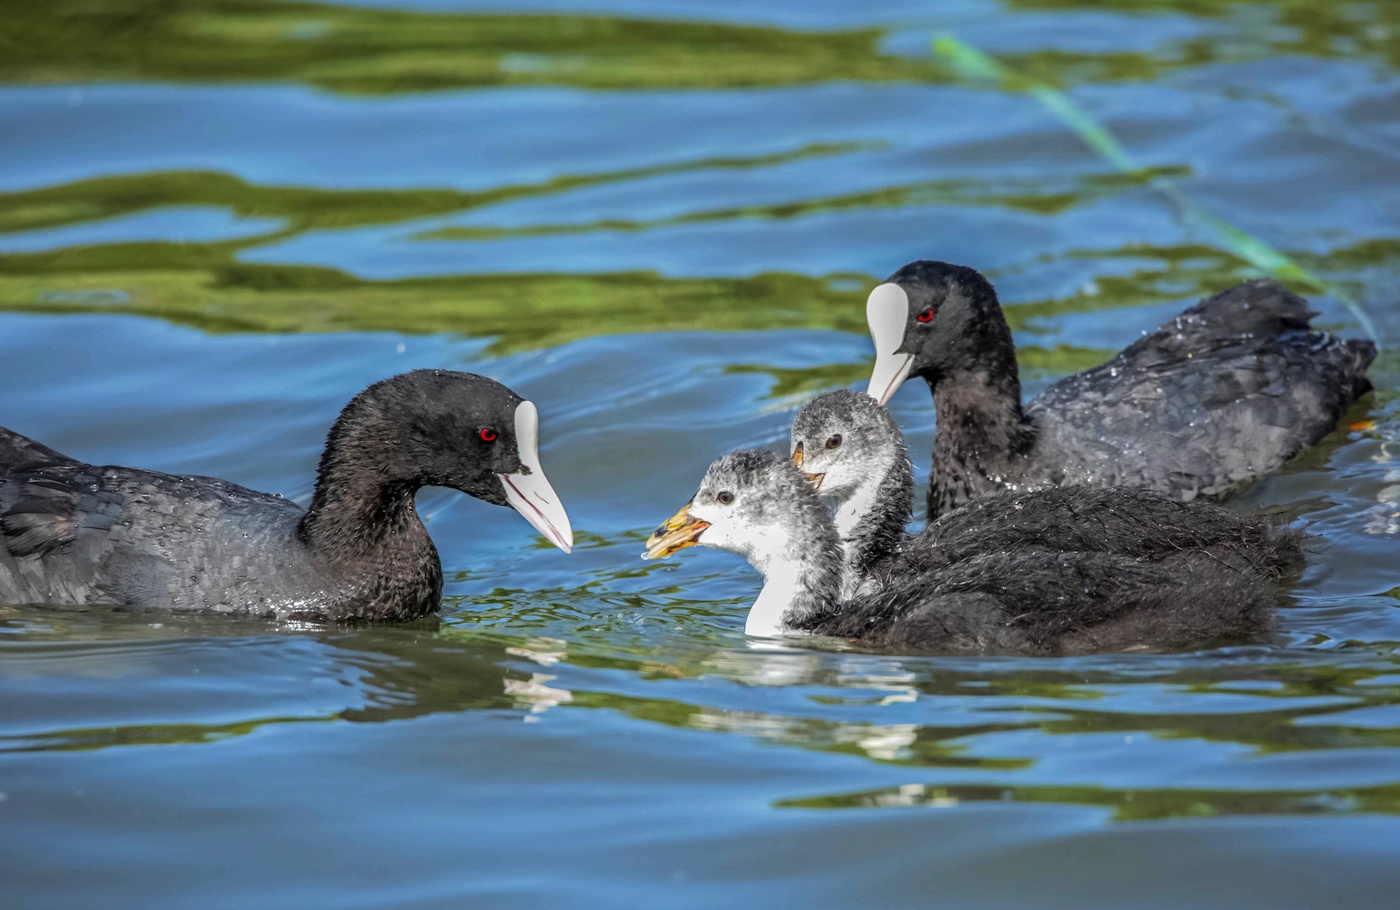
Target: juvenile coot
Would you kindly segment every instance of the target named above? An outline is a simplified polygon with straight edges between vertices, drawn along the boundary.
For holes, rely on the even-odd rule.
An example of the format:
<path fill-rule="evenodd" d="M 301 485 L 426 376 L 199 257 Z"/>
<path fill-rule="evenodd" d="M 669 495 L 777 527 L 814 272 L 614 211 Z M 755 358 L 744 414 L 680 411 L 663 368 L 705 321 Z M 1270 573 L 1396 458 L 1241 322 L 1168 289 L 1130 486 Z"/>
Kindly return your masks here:
<path fill-rule="evenodd" d="M 1310 331 L 1307 303 L 1272 280 L 1251 280 L 1200 302 L 1098 367 L 1060 380 L 1023 408 L 1014 344 L 993 288 L 977 270 L 941 262 L 921 261 L 906 265 L 870 293 L 866 313 L 877 353 L 868 392 L 884 404 L 909 375 L 924 377 L 934 395 L 937 423 L 928 505 L 930 519 L 987 492 L 1071 484 L 1145 486 L 1184 499 L 1221 496 L 1269 472 L 1331 431 L 1346 407 L 1372 387 L 1364 373 L 1377 352 L 1373 344 Z"/>
<path fill-rule="evenodd" d="M 914 489 L 913 470 L 902 433 L 886 408 L 867 395 L 844 389 L 822 394 L 805 405 L 795 414 L 790 435 L 790 454 L 821 496 L 835 500 L 834 522 L 843 551 L 845 566 L 843 596 L 850 597 L 871 574 L 876 565 L 888 559 L 905 536 L 905 528 L 911 518 Z"/>
<path fill-rule="evenodd" d="M 1156 563 L 1110 552 L 1055 551 L 1033 546 L 968 555 L 937 570 L 893 574 L 877 592 L 842 599 L 842 550 L 831 515 L 794 463 L 772 452 L 740 450 L 720 458 L 710 466 L 692 500 L 652 534 L 644 558 L 660 558 L 697 543 L 742 555 L 764 575 L 764 586 L 748 616 L 746 632 L 766 636 L 800 632 L 848 638 L 877 647 L 946 651 L 1005 651 L 1035 654 L 1067 654 L 1145 646 L 1176 647 L 1250 635 L 1268 627 L 1283 590 L 1258 574 L 1206 551 L 1185 552 Z"/>
<path fill-rule="evenodd" d="M 979 553 L 1029 547 L 1069 551 L 1099 551 L 1157 560 L 1188 551 L 1209 551 L 1232 558 L 1271 578 L 1300 571 L 1303 561 L 1298 534 L 1261 518 L 1245 518 L 1205 502 L 1184 502 L 1144 488 L 1061 487 L 984 496 L 941 517 L 911 538 L 903 534 L 912 510 L 914 482 L 903 436 L 888 410 L 868 395 L 844 389 L 823 394 L 798 410 L 791 429 L 791 456 L 823 496 L 836 500 L 835 525 L 845 555 L 844 595 L 874 590 L 888 575 L 941 567 Z"/>
<path fill-rule="evenodd" d="M 534 405 L 495 381 L 468 373 L 424 369 L 377 382 L 351 400 L 330 429 L 310 508 L 213 478 L 177 476 L 129 468 L 85 465 L 10 431 L 0 429 L 0 603 L 105 604 L 330 620 L 359 619 L 406 620 L 437 609 L 443 575 L 438 554 L 414 507 L 414 495 L 423 485 L 449 486 L 496 505 L 510 505 L 555 545 L 568 552 L 573 542 L 570 521 L 541 468 L 538 455 L 538 414 Z"/>

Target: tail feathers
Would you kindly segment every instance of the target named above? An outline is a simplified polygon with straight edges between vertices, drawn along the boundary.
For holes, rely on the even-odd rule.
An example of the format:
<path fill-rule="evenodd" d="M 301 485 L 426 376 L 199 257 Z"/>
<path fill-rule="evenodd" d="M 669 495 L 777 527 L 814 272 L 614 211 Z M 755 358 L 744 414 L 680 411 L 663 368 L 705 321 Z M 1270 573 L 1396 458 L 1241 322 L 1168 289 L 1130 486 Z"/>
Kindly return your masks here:
<path fill-rule="evenodd" d="M 1307 301 L 1272 279 L 1262 278 L 1245 282 L 1220 292 L 1189 309 L 1163 330 L 1170 334 L 1180 330 L 1184 321 L 1215 339 L 1247 337 L 1263 340 L 1289 335 L 1317 349 L 1343 347 L 1341 381 L 1350 383 L 1349 401 L 1354 400 L 1373 388 L 1365 373 L 1377 354 L 1376 344 L 1369 340 L 1339 339 L 1329 334 L 1311 331 L 1310 320 L 1316 314 L 1309 310 Z M 1328 353 L 1329 360 L 1336 355 Z"/>
<path fill-rule="evenodd" d="M 23 469 L 33 469 L 48 466 L 78 463 L 75 460 L 35 441 L 0 426 L 0 473 L 8 473 Z"/>
<path fill-rule="evenodd" d="M 1348 353 L 1346 373 L 1352 379 L 1352 399 L 1358 398 L 1372 390 L 1373 385 L 1365 373 L 1377 355 L 1377 347 L 1374 341 L 1350 339 L 1345 342 Z"/>
<path fill-rule="evenodd" d="M 1272 279 L 1263 278 L 1247 281 L 1211 296 L 1185 312 L 1182 316 L 1194 316 L 1216 335 L 1244 335 L 1249 334 L 1271 337 L 1291 331 L 1307 331 L 1312 317 L 1307 301 Z"/>

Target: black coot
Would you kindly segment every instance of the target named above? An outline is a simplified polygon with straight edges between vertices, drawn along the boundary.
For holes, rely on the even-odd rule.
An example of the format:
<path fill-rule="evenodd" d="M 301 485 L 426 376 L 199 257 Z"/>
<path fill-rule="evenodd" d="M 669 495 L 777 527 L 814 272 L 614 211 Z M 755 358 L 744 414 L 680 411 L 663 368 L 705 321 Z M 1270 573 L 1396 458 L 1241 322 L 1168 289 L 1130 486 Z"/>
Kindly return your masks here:
<path fill-rule="evenodd" d="M 0 428 L 0 603 L 103 604 L 314 619 L 411 619 L 437 609 L 443 583 L 439 556 L 414 507 L 414 494 L 425 485 L 452 487 L 489 503 L 513 506 L 549 540 L 567 552 L 573 544 L 569 519 L 540 467 L 538 452 L 538 415 L 535 406 L 495 381 L 469 373 L 423 370 L 400 375 L 369 386 L 345 407 L 328 435 L 310 508 L 213 478 L 176 476 L 137 469 L 86 465 L 10 431 Z"/>
<path fill-rule="evenodd" d="M 1146 487 L 1184 499 L 1221 496 L 1271 471 L 1330 432 L 1348 406 L 1372 387 L 1364 374 L 1376 353 L 1374 344 L 1310 331 L 1307 302 L 1271 280 L 1253 280 L 1222 292 L 1189 309 L 1099 367 L 1060 380 L 1023 408 L 1014 346 L 994 289 L 977 270 L 941 262 L 921 261 L 904 266 L 870 294 L 866 311 L 877 354 L 868 392 L 885 404 L 908 375 L 924 377 L 934 396 L 937 420 L 929 496 L 929 519 L 991 491 L 1075 484 Z"/>

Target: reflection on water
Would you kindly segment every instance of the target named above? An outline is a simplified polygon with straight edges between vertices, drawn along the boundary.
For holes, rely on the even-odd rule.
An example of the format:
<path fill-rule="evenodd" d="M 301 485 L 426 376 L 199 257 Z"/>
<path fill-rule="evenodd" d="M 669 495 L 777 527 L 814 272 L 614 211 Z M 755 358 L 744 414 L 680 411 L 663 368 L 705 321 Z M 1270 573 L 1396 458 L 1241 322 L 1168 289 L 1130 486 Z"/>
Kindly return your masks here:
<path fill-rule="evenodd" d="M 399 627 L 331 627 L 84 609 L 0 607 L 0 874 L 19 905 L 696 906 L 1230 907 L 1391 906 L 1400 823 L 1400 583 L 1396 579 L 1400 344 L 1399 5 L 1207 1 L 1107 4 L 1019 0 L 858 7 L 821 0 L 696 0 L 680 9 L 631 0 L 534 0 L 509 12 L 470 0 L 310 3 L 273 0 L 64 0 L 5 8 L 0 35 L 0 421 L 89 460 L 219 476 L 305 501 L 327 427 L 349 396 L 383 375 L 423 366 L 487 372 L 540 404 L 543 457 L 579 531 L 567 558 L 502 509 L 429 491 L 419 501 L 449 579 L 442 617 Z M 1312 565 L 1271 638 L 1247 648 L 1050 660 L 862 654 L 833 641 L 753 645 L 741 630 L 759 581 L 732 556 L 705 551 L 681 567 L 639 561 L 643 538 L 721 450 L 785 443 L 794 406 L 824 389 L 863 383 L 870 357 L 862 303 L 869 286 L 910 259 L 934 257 L 978 265 L 996 282 L 1017 340 L 1027 393 L 1102 360 L 1199 297 L 1254 274 L 1149 189 L 1158 176 L 1362 301 L 1382 330 L 1377 389 L 1326 442 L 1236 500 L 1309 523 Z M 949 32 L 1070 96 L 1120 138 L 1145 171 L 1119 176 L 1023 93 L 959 84 L 927 51 Z M 912 387 L 893 402 L 923 477 L 935 420 L 926 391 Z M 1319 325 L 1357 335 L 1350 313 L 1318 293 Z"/>
<path fill-rule="evenodd" d="M 613 89 L 694 87 L 734 88 L 834 80 L 940 81 L 945 74 L 924 58 L 882 53 L 883 29 L 793 30 L 754 25 L 643 19 L 593 14 L 527 15 L 426 13 L 268 0 L 137 0 L 108 4 L 55 0 L 43 7 L 20 5 L 8 15 L 6 27 L 27 40 L 13 42 L 0 69 L 0 78 L 17 82 L 63 82 L 114 79 L 189 80 L 296 80 L 344 92 L 408 92 L 457 87 L 551 84 Z M 1062 82 L 1157 80 L 1174 70 L 1299 54 L 1317 58 L 1360 57 L 1400 64 L 1400 14 L 1388 3 L 1247 3 L 1242 0 L 1168 0 L 1151 8 L 1222 20 L 1234 28 L 1213 28 L 1145 54 L 1110 50 L 1096 53 L 1046 49 L 1011 54 L 1020 68 Z M 1075 0 L 1008 0 L 1011 8 L 1077 10 L 1085 5 Z M 1139 3 L 1101 4 L 1136 13 Z M 928 29 L 922 22 L 911 28 L 917 36 Z"/>
<path fill-rule="evenodd" d="M 934 68 L 929 62 L 888 57 L 878 54 L 878 30 L 815 32 L 715 23 L 664 22 L 595 15 L 437 15 L 266 0 L 160 2 L 155 0 L 95 6 L 76 0 L 60 0 L 44 9 L 16 9 L 7 24 L 32 40 L 16 44 L 0 70 L 0 77 L 26 82 L 111 79 L 208 80 L 295 80 L 346 92 L 405 92 L 468 86 L 563 84 L 595 88 L 738 87 L 844 79 L 932 79 Z"/>
<path fill-rule="evenodd" d="M 1365 654 L 1331 659 L 1254 647 L 1221 654 L 1107 656 L 1079 661 L 892 657 L 775 647 L 667 648 L 667 631 L 630 644 L 614 635 L 581 645 L 547 634 L 461 633 L 431 620 L 399 628 L 294 631 L 275 623 L 227 623 L 226 637 L 209 639 L 210 625 L 185 618 L 169 623 L 102 609 L 55 617 L 45 608 L 11 609 L 4 625 L 10 634 L 0 675 L 12 691 L 50 692 L 47 710 L 12 713 L 8 729 L 29 728 L 4 737 L 4 751 L 81 750 L 176 743 L 209 744 L 283 724 L 402 721 L 430 714 L 506 710 L 532 723 L 554 710 L 603 709 L 649 723 L 753 739 L 787 747 L 854 755 L 901 766 L 991 772 L 1009 788 L 996 799 L 1022 799 L 1017 773 L 1035 773 L 1064 745 L 1081 738 L 1129 751 L 1174 743 L 1247 749 L 1246 767 L 1223 773 L 1248 791 L 1270 782 L 1270 756 L 1330 754 L 1328 776 L 1348 777 L 1346 751 L 1383 755 L 1400 747 L 1400 676 L 1389 663 Z M 223 689 L 228 712 L 264 706 L 271 691 L 301 704 L 319 688 L 337 702 L 331 710 L 293 716 L 256 716 L 203 724 L 175 722 L 186 700 L 199 711 L 198 692 L 162 704 L 149 696 L 193 685 Z M 92 691 L 71 703 L 76 714 L 154 713 L 159 721 L 99 727 L 70 725 L 56 713 L 55 684 L 69 688 L 83 680 L 117 682 L 122 687 L 94 710 Z M 1116 795 L 1026 784 L 1025 799 L 1115 804 L 1132 799 L 1133 786 Z M 821 805 L 890 805 L 913 797 L 903 789 L 835 798 Z M 1119 768 L 1129 781 L 1150 775 L 1150 769 Z M 567 634 L 568 620 L 555 618 L 540 625 Z M 978 783 L 960 799 L 990 799 Z M 1073 762 L 1060 773 L 1077 776 Z"/>
<path fill-rule="evenodd" d="M 1258 791 L 1254 792 L 1187 790 L 1155 791 L 1136 789 L 1124 791 L 1091 786 L 1075 787 L 1009 787 L 966 785 L 930 786 L 922 784 L 903 784 L 896 787 L 861 793 L 783 801 L 777 807 L 814 809 L 900 807 L 920 806 L 944 809 L 975 802 L 1031 802 L 1072 803 L 1110 807 L 1112 821 L 1134 821 L 1189 817 L 1240 815 L 1353 813 L 1358 812 L 1395 812 L 1400 806 L 1400 787 L 1393 786 L 1319 791 Z"/>

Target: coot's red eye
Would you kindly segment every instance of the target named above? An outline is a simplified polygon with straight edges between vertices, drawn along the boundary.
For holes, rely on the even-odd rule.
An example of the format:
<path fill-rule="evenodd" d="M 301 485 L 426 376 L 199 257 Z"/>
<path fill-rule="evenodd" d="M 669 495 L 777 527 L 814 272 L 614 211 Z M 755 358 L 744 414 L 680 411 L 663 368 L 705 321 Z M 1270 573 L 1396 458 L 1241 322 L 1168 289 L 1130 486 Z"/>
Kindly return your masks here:
<path fill-rule="evenodd" d="M 921 323 L 927 323 L 932 321 L 935 315 L 935 309 L 931 307 L 924 310 L 917 315 L 917 321 Z"/>
<path fill-rule="evenodd" d="M 495 441 L 498 437 L 497 432 L 491 428 L 488 427 L 479 429 L 479 435 L 482 440 L 489 443 Z"/>

